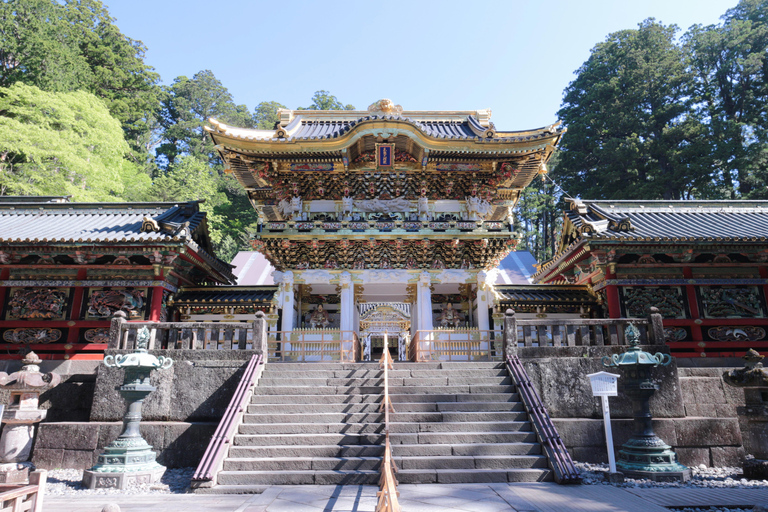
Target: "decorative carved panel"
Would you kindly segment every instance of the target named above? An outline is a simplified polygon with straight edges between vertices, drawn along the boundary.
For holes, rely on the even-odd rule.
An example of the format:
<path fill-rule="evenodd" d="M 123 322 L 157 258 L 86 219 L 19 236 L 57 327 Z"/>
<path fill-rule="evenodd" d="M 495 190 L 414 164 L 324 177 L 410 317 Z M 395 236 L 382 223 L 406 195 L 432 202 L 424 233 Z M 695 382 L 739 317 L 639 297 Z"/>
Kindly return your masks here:
<path fill-rule="evenodd" d="M 60 320 L 66 318 L 69 295 L 69 291 L 65 288 L 17 288 L 10 291 L 6 320 Z"/>
<path fill-rule="evenodd" d="M 712 339 L 720 341 L 730 341 L 734 340 L 743 341 L 757 341 L 765 339 L 766 335 L 766 331 L 763 327 L 749 326 L 720 326 L 708 329 L 708 334 Z"/>
<path fill-rule="evenodd" d="M 109 343 L 109 327 L 105 327 L 101 328 L 88 329 L 84 331 L 83 337 L 87 343 Z"/>
<path fill-rule="evenodd" d="M 89 295 L 85 317 L 88 319 L 108 319 L 118 311 L 124 311 L 129 319 L 143 319 L 145 316 L 147 288 L 104 288 L 102 289 L 91 289 Z"/>
<path fill-rule="evenodd" d="M 17 328 L 6 330 L 3 334 L 3 340 L 8 343 L 23 344 L 50 343 L 58 341 L 62 338 L 62 332 L 60 329 L 44 328 Z"/>
<path fill-rule="evenodd" d="M 734 287 L 724 286 L 702 286 L 698 288 L 700 300 L 700 306 L 703 316 L 707 318 L 750 318 L 765 317 L 765 311 L 759 288 L 755 286 Z"/>
<path fill-rule="evenodd" d="M 650 307 L 657 307 L 664 318 L 685 318 L 685 309 L 682 292 L 679 287 L 625 287 L 621 289 L 626 316 L 631 317 L 646 317 L 649 313 Z"/>

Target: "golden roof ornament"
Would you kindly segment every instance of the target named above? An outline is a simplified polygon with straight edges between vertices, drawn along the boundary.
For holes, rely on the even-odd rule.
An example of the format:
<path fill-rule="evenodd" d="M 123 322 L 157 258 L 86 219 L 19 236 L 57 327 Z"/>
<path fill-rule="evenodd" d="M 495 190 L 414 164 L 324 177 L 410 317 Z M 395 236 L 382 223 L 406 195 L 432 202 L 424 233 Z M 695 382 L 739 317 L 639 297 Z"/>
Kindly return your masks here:
<path fill-rule="evenodd" d="M 389 99 L 382 99 L 368 106 L 368 113 L 375 115 L 401 115 L 403 111 L 402 105 L 395 105 L 393 101 Z"/>

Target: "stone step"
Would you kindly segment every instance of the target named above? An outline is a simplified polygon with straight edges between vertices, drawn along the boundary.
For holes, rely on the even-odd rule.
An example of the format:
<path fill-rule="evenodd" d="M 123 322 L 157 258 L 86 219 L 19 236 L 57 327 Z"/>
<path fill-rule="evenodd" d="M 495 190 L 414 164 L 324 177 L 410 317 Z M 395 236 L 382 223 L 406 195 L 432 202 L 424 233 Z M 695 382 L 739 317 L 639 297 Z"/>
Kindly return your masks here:
<path fill-rule="evenodd" d="M 414 469 L 491 469 L 500 470 L 534 468 L 547 468 L 547 456 L 539 455 L 511 455 L 451 456 L 400 456 L 392 455 L 399 469 L 407 470 Z"/>
<path fill-rule="evenodd" d="M 320 423 L 337 424 L 340 429 L 343 427 L 339 424 L 372 423 L 383 423 L 385 414 L 379 412 L 359 413 L 339 413 L 309 412 L 307 413 L 245 414 L 243 418 L 243 424 L 271 424 L 294 423 Z M 396 408 L 396 412 L 391 414 L 390 422 L 409 423 L 422 422 L 426 423 L 443 422 L 498 422 L 527 421 L 527 414 L 522 411 L 503 411 L 481 412 L 450 411 L 446 412 L 401 412 Z"/>
<path fill-rule="evenodd" d="M 516 442 L 512 443 L 472 443 L 450 444 L 400 444 L 392 446 L 393 456 L 455 456 L 532 455 L 540 455 L 542 451 L 541 444 L 534 442 Z"/>
<path fill-rule="evenodd" d="M 295 393 L 289 394 L 281 394 L 277 392 L 269 394 L 254 394 L 251 401 L 251 405 L 276 404 L 359 404 L 363 403 L 373 404 L 381 401 L 381 393 L 360 395 L 350 394 L 315 394 L 313 390 L 308 390 L 306 394 Z M 393 403 L 451 403 L 484 402 L 504 403 L 519 402 L 519 394 L 509 392 L 498 392 L 496 393 L 429 394 L 420 395 L 412 393 L 408 394 L 399 394 L 391 393 L 390 398 Z"/>
<path fill-rule="evenodd" d="M 304 370 L 308 371 L 329 370 L 375 370 L 379 368 L 379 361 L 371 361 L 369 362 L 347 362 L 343 363 L 335 362 L 270 362 L 265 366 L 265 370 L 276 370 L 287 371 Z M 400 370 L 427 370 L 450 369 L 503 369 L 507 367 L 504 362 L 489 362 L 475 361 L 467 362 L 463 361 L 449 362 L 395 362 L 393 366 L 395 371 Z"/>
<path fill-rule="evenodd" d="M 404 422 L 390 422 L 390 433 L 417 433 L 421 432 L 452 433 L 459 435 L 465 433 L 498 432 L 526 432 L 531 431 L 531 425 L 529 421 L 484 422 L 480 421 L 476 422 L 470 422 L 461 421 L 457 422 L 416 422 L 412 423 Z"/>
<path fill-rule="evenodd" d="M 375 387 L 380 388 L 384 386 L 384 378 L 329 378 L 325 377 L 319 378 L 295 378 L 284 375 L 271 377 L 262 376 L 259 382 L 259 386 L 279 387 L 286 386 L 306 386 L 315 387 L 324 386 L 347 387 Z M 404 378 L 389 378 L 389 384 L 390 388 L 406 386 L 437 386 L 482 385 L 512 385 L 511 377 L 497 376 L 488 377 L 470 376 L 445 376 L 441 377 L 417 378 L 412 377 Z"/>
<path fill-rule="evenodd" d="M 340 485 L 363 484 L 378 484 L 379 474 L 378 470 L 359 470 L 341 471 L 329 470 L 307 471 L 221 471 L 217 477 L 217 483 L 224 485 L 238 485 L 242 486 L 265 485 Z"/>
<path fill-rule="evenodd" d="M 535 433 L 528 431 L 510 431 L 458 432 L 460 433 L 448 432 L 390 433 L 390 441 L 393 446 L 393 451 L 396 450 L 395 444 L 456 444 L 479 443 L 485 444 L 496 443 L 518 443 L 522 442 L 533 443 L 538 441 Z"/>
<path fill-rule="evenodd" d="M 495 483 L 518 482 L 532 482 L 553 481 L 553 475 L 549 469 L 541 468 L 528 468 L 522 469 L 497 470 L 493 469 L 456 469 L 426 470 L 422 469 L 400 470 L 396 476 L 400 484 L 446 483 Z"/>
<path fill-rule="evenodd" d="M 364 470 L 377 471 L 381 464 L 381 457 L 271 457 L 269 458 L 229 458 L 224 461 L 223 470 L 228 471 L 320 471 L 334 470 L 339 471 L 353 471 Z"/>
<path fill-rule="evenodd" d="M 245 414 L 243 417 L 243 424 L 302 423 L 322 423 L 335 424 L 341 429 L 343 423 L 380 423 L 384 421 L 384 414 L 373 411 L 369 413 L 351 413 L 315 412 L 299 413 L 279 414 L 281 413 L 267 415 L 261 414 Z"/>
<path fill-rule="evenodd" d="M 228 458 L 234 459 L 239 458 L 284 457 L 382 457 L 384 446 L 360 445 L 287 445 L 285 446 L 232 446 L 229 451 Z"/>
<path fill-rule="evenodd" d="M 393 403 L 420 403 L 431 402 L 435 403 L 480 402 L 494 402 L 498 403 L 505 402 L 519 402 L 519 396 L 517 393 L 507 392 L 493 392 L 491 393 L 471 393 L 449 394 L 426 394 L 422 395 L 414 394 L 398 394 L 390 393 L 390 398 Z"/>
<path fill-rule="evenodd" d="M 290 378 L 383 378 L 384 374 L 383 369 L 325 370 L 313 370 L 309 369 L 287 370 L 279 366 L 271 366 L 263 371 L 263 378 L 279 378 L 283 377 Z M 431 378 L 454 377 L 471 377 L 478 376 L 483 378 L 502 377 L 508 376 L 508 372 L 505 368 L 493 369 L 476 369 L 415 369 L 389 370 L 389 378 Z"/>
<path fill-rule="evenodd" d="M 380 401 L 367 403 L 256 403 L 248 406 L 247 414 L 262 415 L 317 413 L 344 413 L 348 414 L 375 413 L 379 411 Z M 427 403 L 398 401 L 395 408 L 397 413 L 414 412 L 433 412 L 466 411 L 488 412 L 493 411 L 524 411 L 523 403 L 514 401 L 506 402 L 433 402 Z M 411 395 L 404 395 L 410 398 L 418 398 Z M 295 394 L 290 397 L 295 398 Z"/>
<path fill-rule="evenodd" d="M 414 412 L 444 412 L 455 411 L 484 412 L 497 411 L 501 412 L 514 411 L 524 411 L 523 403 L 514 401 L 512 402 L 434 402 L 430 403 L 408 402 L 397 402 L 395 409 L 397 413 Z"/>
<path fill-rule="evenodd" d="M 239 430 L 239 434 L 245 435 L 262 434 L 305 434 L 326 433 L 330 434 L 337 433 L 368 434 L 384 433 L 384 425 L 380 423 L 281 423 L 249 424 L 245 423 L 240 425 Z"/>
<path fill-rule="evenodd" d="M 265 386 L 259 385 L 254 391 L 254 396 L 263 395 L 334 395 L 363 394 L 378 395 L 382 393 L 382 386 L 376 386 Z M 389 394 L 415 394 L 430 395 L 437 394 L 442 395 L 504 393 L 514 393 L 516 390 L 514 385 L 470 384 L 464 385 L 428 386 L 411 386 L 407 385 L 399 386 L 390 386 Z"/>
<path fill-rule="evenodd" d="M 383 442 L 384 436 L 379 434 L 335 433 L 315 433 L 308 435 L 303 433 L 299 434 L 279 434 L 271 433 L 269 434 L 250 434 L 246 435 L 240 434 L 235 435 L 233 441 L 233 446 L 273 446 L 336 445 L 379 445 Z M 416 442 L 411 441 L 410 444 L 416 444 Z M 518 441 L 525 441 L 523 438 Z"/>
<path fill-rule="evenodd" d="M 251 401 L 252 405 L 275 404 L 360 404 L 364 403 L 369 404 L 374 404 L 381 401 L 381 394 L 369 395 L 344 395 L 328 394 L 322 395 L 314 394 L 308 394 L 304 395 L 298 394 L 285 395 L 279 394 L 254 394 Z M 312 391 L 307 392 L 312 393 Z"/>
<path fill-rule="evenodd" d="M 380 407 L 380 403 L 315 403 L 299 404 L 295 403 L 285 404 L 250 404 L 247 409 L 247 414 L 268 416 L 271 415 L 300 413 L 298 414 L 321 413 L 344 413 L 348 414 L 375 413 L 379 411 Z M 436 410 L 434 404 L 426 404 L 434 406 L 431 410 Z"/>

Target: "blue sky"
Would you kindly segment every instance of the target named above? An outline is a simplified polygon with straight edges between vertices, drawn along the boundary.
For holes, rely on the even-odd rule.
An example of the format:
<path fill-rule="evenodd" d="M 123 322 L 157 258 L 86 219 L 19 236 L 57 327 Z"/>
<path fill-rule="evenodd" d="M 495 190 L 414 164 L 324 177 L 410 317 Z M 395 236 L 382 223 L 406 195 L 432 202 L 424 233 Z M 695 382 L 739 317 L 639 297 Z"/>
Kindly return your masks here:
<path fill-rule="evenodd" d="M 148 48 L 146 61 L 158 71 L 167 85 L 180 75 L 190 76 L 209 68 L 231 92 L 236 102 L 252 109 L 261 101 L 278 101 L 292 108 L 310 105 L 313 92 L 322 88 L 362 110 L 375 101 L 386 96 L 407 110 L 468 110 L 491 108 L 497 129 L 514 130 L 534 128 L 555 122 L 564 89 L 574 77 L 573 72 L 587 59 L 591 48 L 613 31 L 632 28 L 648 16 L 685 29 L 694 24 L 715 24 L 726 10 L 737 4 L 736 0 L 560 1 L 432 1 L 422 0 L 375 2 L 347 1 L 171 0 L 104 0 L 122 33 L 144 42 Z"/>

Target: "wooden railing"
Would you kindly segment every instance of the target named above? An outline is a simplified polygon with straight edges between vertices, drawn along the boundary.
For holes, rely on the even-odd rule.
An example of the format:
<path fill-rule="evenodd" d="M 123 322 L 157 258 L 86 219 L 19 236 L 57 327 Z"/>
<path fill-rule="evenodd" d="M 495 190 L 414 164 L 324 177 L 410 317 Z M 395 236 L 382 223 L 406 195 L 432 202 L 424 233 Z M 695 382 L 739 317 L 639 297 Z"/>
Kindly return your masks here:
<path fill-rule="evenodd" d="M 303 329 L 291 331 L 269 331 L 268 351 L 269 361 L 314 362 L 329 361 L 352 362 L 359 361 L 361 352 L 359 338 L 355 332 L 330 329 Z"/>
<path fill-rule="evenodd" d="M 550 467 L 553 471 L 555 481 L 560 484 L 581 483 L 581 477 L 573 461 L 542 402 L 525 369 L 516 355 L 511 355 L 506 360 L 507 366 L 516 386 L 523 403 L 535 429 L 539 440 L 545 450 Z"/>
<path fill-rule="evenodd" d="M 419 362 L 436 360 L 445 361 L 490 361 L 503 359 L 503 331 L 489 330 L 459 329 L 461 330 L 421 330 L 417 331 L 409 346 L 409 360 Z"/>
<path fill-rule="evenodd" d="M 111 324 L 109 345 L 110 349 L 134 350 L 137 334 L 144 326 L 150 331 L 149 350 L 173 349 L 204 350 L 255 350 L 263 352 L 266 348 L 266 320 L 263 312 L 256 312 L 254 322 L 231 323 L 219 322 L 127 322 L 123 316 L 116 315 Z"/>
<path fill-rule="evenodd" d="M 29 474 L 29 485 L 18 485 L 0 484 L 0 512 L 43 512 L 43 502 L 47 478 L 47 471 L 43 470 L 37 470 Z"/>
<path fill-rule="evenodd" d="M 223 462 L 229 448 L 232 444 L 232 440 L 241 422 L 258 381 L 264 367 L 262 354 L 255 354 L 251 358 L 230 402 L 225 411 L 192 478 L 191 487 L 195 488 L 216 486 L 216 478 L 222 468 Z"/>
<path fill-rule="evenodd" d="M 389 435 L 389 413 L 394 411 L 389 392 L 388 370 L 393 368 L 393 362 L 389 353 L 388 334 L 384 333 L 383 353 L 380 362 L 380 367 L 384 369 L 384 384 L 380 408 L 384 413 L 385 448 L 380 468 L 379 490 L 377 494 L 378 499 L 375 512 L 402 512 L 398 501 L 399 493 L 395 476 L 398 470 L 392 456 Z"/>

